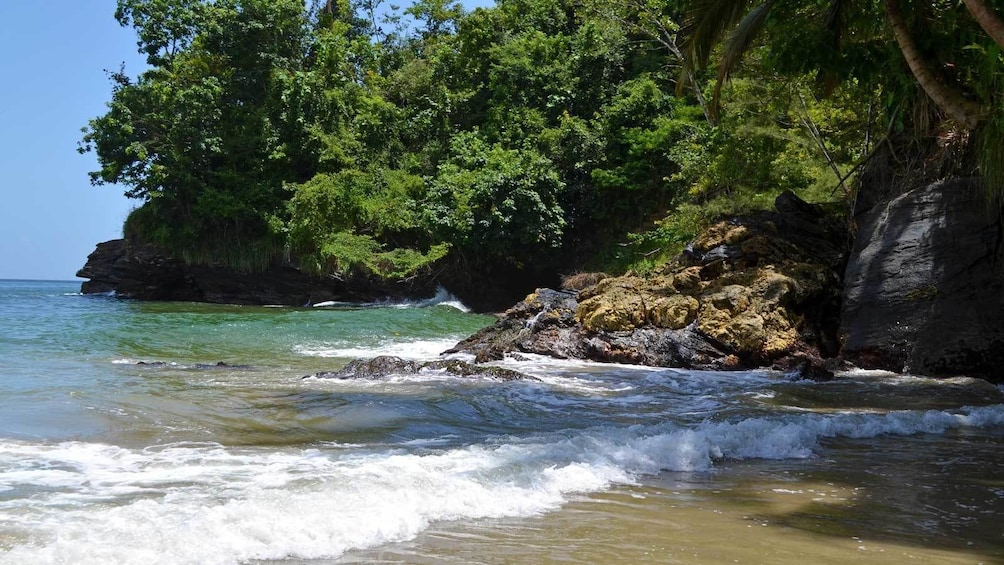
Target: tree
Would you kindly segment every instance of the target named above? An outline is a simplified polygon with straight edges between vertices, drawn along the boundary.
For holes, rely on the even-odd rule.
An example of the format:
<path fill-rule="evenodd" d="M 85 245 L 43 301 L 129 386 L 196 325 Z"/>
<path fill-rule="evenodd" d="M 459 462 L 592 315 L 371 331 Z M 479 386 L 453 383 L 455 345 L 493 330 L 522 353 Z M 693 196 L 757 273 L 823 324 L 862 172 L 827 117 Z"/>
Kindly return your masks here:
<path fill-rule="evenodd" d="M 147 54 L 151 68 L 132 81 L 123 71 L 112 75 L 113 91 L 108 113 L 89 122 L 79 149 L 96 152 L 101 169 L 91 174 L 93 184 L 118 183 L 127 186 L 126 196 L 143 200 L 146 209 L 131 225 L 135 234 L 205 261 L 215 260 L 218 250 L 239 249 L 248 242 L 267 238 L 286 197 L 282 183 L 309 179 L 311 163 L 316 161 L 303 117 L 288 113 L 288 104 L 301 84 L 294 77 L 302 68 L 307 41 L 302 3 L 295 0 L 232 0 L 168 2 L 163 0 L 121 0 L 116 14 L 120 22 L 136 27 L 140 51 Z"/>
<path fill-rule="evenodd" d="M 786 0 L 769 0 L 755 4 L 747 0 L 720 0 L 704 2 L 692 2 L 683 29 L 683 52 L 688 66 L 703 66 L 708 62 L 713 45 L 725 41 L 719 65 L 718 84 L 715 93 L 715 105 L 721 86 L 763 29 L 768 26 L 772 15 L 779 15 L 774 31 L 781 34 L 783 29 L 791 30 L 800 25 L 808 25 L 803 16 L 807 13 Z M 940 109 L 962 126 L 971 129 L 985 117 L 987 100 L 972 100 L 973 89 L 962 81 L 950 79 L 935 70 L 939 62 L 919 48 L 898 0 L 883 0 L 882 5 L 895 41 L 915 80 Z M 855 3 L 838 0 L 831 0 L 823 4 L 815 3 L 815 10 L 810 9 L 814 19 L 825 22 L 825 29 L 820 31 L 834 38 L 834 44 L 838 49 L 847 35 L 843 27 L 847 22 L 847 14 Z M 965 32 L 961 27 L 948 31 L 957 35 Z M 981 24 L 991 19 L 982 15 Z M 859 5 L 857 9 L 868 10 L 867 6 Z M 945 7 L 941 13 L 951 10 Z"/>
<path fill-rule="evenodd" d="M 461 248 L 475 252 L 485 257 L 519 264 L 542 251 L 560 247 L 565 224 L 564 213 L 559 203 L 564 186 L 549 160 L 529 149 L 510 150 L 487 144 L 475 133 L 457 135 L 452 142 L 454 156 L 450 161 L 441 165 L 437 176 L 431 183 L 430 194 L 424 206 L 431 224 L 449 241 L 456 242 Z"/>
<path fill-rule="evenodd" d="M 455 31 L 456 23 L 464 13 L 463 5 L 459 1 L 453 0 L 418 0 L 405 10 L 405 14 L 411 16 L 424 25 L 423 33 L 426 39 L 438 37 Z"/>
<path fill-rule="evenodd" d="M 974 128 L 985 112 L 981 104 L 965 97 L 958 85 L 951 85 L 936 75 L 929 60 L 917 45 L 910 31 L 902 12 L 899 0 L 884 0 L 885 12 L 897 43 L 911 71 L 925 93 L 949 116 L 968 129 Z"/>
<path fill-rule="evenodd" d="M 681 63 L 685 58 L 678 44 L 680 27 L 677 22 L 664 12 L 662 3 L 657 0 L 631 0 L 627 2 L 619 2 L 608 0 L 597 0 L 591 8 L 604 17 L 617 20 L 628 28 L 641 33 L 655 41 L 668 52 L 670 63 Z M 682 73 L 687 83 L 692 89 L 695 97 L 708 123 L 712 124 L 716 121 L 705 99 L 701 85 L 692 68 L 685 67 Z M 678 93 L 683 88 L 678 88 Z"/>
<path fill-rule="evenodd" d="M 133 26 L 137 33 L 139 50 L 147 55 L 148 64 L 155 67 L 170 65 L 176 55 L 188 47 L 201 20 L 203 6 L 201 0 L 119 0 L 115 14 L 116 20 L 124 27 Z"/>
<path fill-rule="evenodd" d="M 982 0 L 962 0 L 969 11 L 985 32 L 996 42 L 998 46 L 1004 49 L 1004 20 L 991 8 Z"/>

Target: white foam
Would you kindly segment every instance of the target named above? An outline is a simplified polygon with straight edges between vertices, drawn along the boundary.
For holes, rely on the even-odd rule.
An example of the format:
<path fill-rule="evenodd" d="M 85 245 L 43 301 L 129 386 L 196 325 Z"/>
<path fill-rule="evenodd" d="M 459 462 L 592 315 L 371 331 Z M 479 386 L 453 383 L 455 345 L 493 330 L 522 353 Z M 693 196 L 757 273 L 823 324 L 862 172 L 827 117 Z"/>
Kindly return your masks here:
<path fill-rule="evenodd" d="M 297 354 L 316 357 L 356 359 L 354 358 L 371 358 L 383 355 L 389 355 L 411 360 L 437 359 L 442 352 L 454 346 L 462 337 L 455 338 L 424 340 L 404 340 L 400 341 L 388 340 L 382 341 L 370 347 L 361 347 L 357 345 L 303 345 L 295 346 L 294 350 Z"/>
<path fill-rule="evenodd" d="M 357 455 L 315 450 L 284 453 L 233 452 L 219 447 L 179 447 L 142 451 L 90 444 L 70 443 L 47 447 L 5 443 L 0 452 L 5 468 L 21 468 L 3 473 L 3 488 L 34 487 L 33 498 L 3 502 L 2 528 L 32 528 L 31 540 L 0 555 L 3 563 L 237 563 L 251 559 L 312 558 L 336 557 L 348 550 L 409 539 L 437 520 L 533 515 L 559 506 L 568 492 L 601 488 L 610 481 L 585 464 L 573 463 L 557 468 L 521 464 L 529 450 L 520 447 L 472 448 L 428 456 L 401 454 Z"/>
<path fill-rule="evenodd" d="M 231 564 L 257 559 L 334 558 L 349 550 L 410 539 L 436 521 L 528 516 L 556 509 L 576 493 L 603 490 L 613 484 L 631 484 L 640 475 L 668 470 L 693 471 L 709 470 L 717 459 L 775 459 L 811 457 L 823 437 L 865 438 L 885 434 L 941 433 L 960 426 L 1004 426 L 1004 405 L 948 411 L 907 411 L 884 414 L 801 414 L 727 422 L 705 422 L 688 428 L 669 424 L 567 431 L 491 445 L 479 445 L 420 455 L 400 449 L 332 448 L 293 450 L 235 449 L 213 444 L 174 444 L 139 450 L 79 442 L 44 445 L 12 441 L 0 442 L 0 488 L 6 495 L 0 506 L 0 532 L 17 531 L 19 536 L 0 557 L 2 563 L 184 563 Z"/>
<path fill-rule="evenodd" d="M 437 306 L 448 306 L 464 312 L 470 312 L 470 309 L 443 287 L 439 287 L 435 295 L 428 299 L 414 302 L 401 304 L 400 306 L 428 307 Z"/>
<path fill-rule="evenodd" d="M 470 309 L 443 287 L 439 287 L 435 295 L 427 299 L 404 301 L 382 301 L 362 303 L 357 303 L 341 301 L 325 301 L 309 305 L 316 308 L 337 307 L 357 307 L 408 308 L 418 308 L 438 306 L 448 306 L 464 312 L 470 312 Z"/>

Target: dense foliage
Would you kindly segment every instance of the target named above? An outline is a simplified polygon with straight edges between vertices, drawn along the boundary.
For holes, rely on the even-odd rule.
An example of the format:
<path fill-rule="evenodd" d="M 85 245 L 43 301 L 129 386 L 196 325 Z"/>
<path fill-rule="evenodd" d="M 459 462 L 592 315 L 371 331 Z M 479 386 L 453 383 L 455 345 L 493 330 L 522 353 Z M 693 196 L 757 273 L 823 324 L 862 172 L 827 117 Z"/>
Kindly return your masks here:
<path fill-rule="evenodd" d="M 419 0 L 399 14 L 375 1 L 330 0 L 306 5 L 300 0 L 120 0 L 115 18 L 134 29 L 149 67 L 135 78 L 122 70 L 111 75 L 113 95 L 107 112 L 85 127 L 81 151 L 96 151 L 101 168 L 92 174 L 93 183 L 121 183 L 141 204 L 126 221 L 126 237 L 158 243 L 190 261 L 258 269 L 283 261 L 317 272 L 403 278 L 444 260 L 480 272 L 530 268 L 557 273 L 582 268 L 642 268 L 677 250 L 699 225 L 716 215 L 764 207 L 782 189 L 801 191 L 811 199 L 844 198 L 850 189 L 845 179 L 883 137 L 917 126 L 924 101 L 876 2 L 767 2 L 789 18 L 769 18 L 719 51 L 714 46 L 730 29 L 702 30 L 699 17 L 717 4 L 668 0 L 500 0 L 496 6 L 469 11 L 447 0 Z M 917 4 L 909 16 L 925 51 L 981 111 L 963 133 L 1001 119 L 992 114 L 1001 92 L 1001 50 L 955 3 Z M 731 2 L 740 30 L 760 8 L 749 2 Z M 718 75 L 703 66 L 717 57 L 725 67 Z M 934 137 L 945 129 L 933 124 L 918 135 Z M 836 5 L 833 22 L 817 16 Z"/>

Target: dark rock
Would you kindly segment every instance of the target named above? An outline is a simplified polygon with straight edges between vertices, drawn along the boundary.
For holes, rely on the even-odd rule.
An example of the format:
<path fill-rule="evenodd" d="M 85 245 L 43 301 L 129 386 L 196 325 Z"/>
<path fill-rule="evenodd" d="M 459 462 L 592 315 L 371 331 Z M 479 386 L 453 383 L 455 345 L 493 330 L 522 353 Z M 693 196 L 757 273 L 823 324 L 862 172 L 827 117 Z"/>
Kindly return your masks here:
<path fill-rule="evenodd" d="M 324 373 L 325 378 L 374 378 L 383 377 L 393 374 L 413 374 L 418 372 L 418 364 L 412 361 L 393 356 L 380 356 L 370 359 L 357 359 L 352 361 L 338 371 Z M 314 376 L 320 377 L 320 373 Z"/>
<path fill-rule="evenodd" d="M 477 363 L 502 359 L 505 354 L 514 351 L 547 355 L 559 358 L 585 358 L 585 349 L 574 330 L 576 326 L 575 313 L 578 304 L 574 292 L 539 289 L 503 313 L 496 324 L 483 329 L 444 353 L 466 352 L 474 354 Z"/>
<path fill-rule="evenodd" d="M 433 277 L 417 277 L 404 281 L 387 281 L 361 276 L 348 278 L 320 277 L 309 275 L 292 266 L 279 265 L 258 273 L 246 273 L 219 266 L 207 265 L 187 265 L 156 246 L 145 244 L 135 244 L 119 239 L 98 244 L 76 276 L 89 279 L 82 284 L 81 293 L 88 294 L 114 292 L 118 297 L 148 300 L 209 302 L 230 304 L 307 306 L 326 301 L 351 302 L 369 302 L 388 299 L 418 299 L 432 297 L 438 288 Z"/>
<path fill-rule="evenodd" d="M 487 378 L 495 380 L 505 381 L 526 380 L 536 381 L 540 379 L 510 369 L 494 366 L 478 365 L 458 360 L 438 360 L 424 363 L 419 368 L 419 372 L 426 371 L 444 371 L 449 374 L 462 377 Z"/>
<path fill-rule="evenodd" d="M 202 370 L 221 370 L 225 369 L 236 370 L 244 370 L 253 369 L 254 367 L 250 365 L 234 364 L 230 364 L 221 361 L 214 364 L 205 364 L 199 363 L 194 365 L 194 368 Z"/>
<path fill-rule="evenodd" d="M 137 366 L 152 367 L 163 367 L 170 366 L 174 368 L 183 369 L 212 370 L 245 370 L 254 369 L 253 365 L 233 364 L 229 364 L 222 361 L 212 364 L 202 363 L 198 363 L 189 366 L 183 365 L 171 365 L 162 361 L 140 361 L 136 363 Z"/>
<path fill-rule="evenodd" d="M 494 366 L 478 365 L 459 360 L 439 360 L 427 362 L 416 362 L 393 356 L 379 356 L 371 359 L 356 359 L 338 371 L 324 371 L 303 378 L 342 379 L 378 379 L 393 375 L 407 375 L 433 371 L 441 371 L 454 376 L 474 378 L 484 378 L 503 381 L 526 380 L 539 380 L 514 370 Z"/>
<path fill-rule="evenodd" d="M 873 209 L 859 219 L 859 235 L 846 270 L 840 333 L 843 341 L 842 356 L 858 366 L 927 375 L 968 375 L 1004 382 L 1004 262 L 999 211 L 988 205 L 979 181 L 956 179 L 915 189 Z"/>
<path fill-rule="evenodd" d="M 809 354 L 798 353 L 778 360 L 773 364 L 772 369 L 782 371 L 785 377 L 793 381 L 802 380 L 808 380 L 824 382 L 833 380 L 835 376 L 827 361 L 819 357 Z"/>

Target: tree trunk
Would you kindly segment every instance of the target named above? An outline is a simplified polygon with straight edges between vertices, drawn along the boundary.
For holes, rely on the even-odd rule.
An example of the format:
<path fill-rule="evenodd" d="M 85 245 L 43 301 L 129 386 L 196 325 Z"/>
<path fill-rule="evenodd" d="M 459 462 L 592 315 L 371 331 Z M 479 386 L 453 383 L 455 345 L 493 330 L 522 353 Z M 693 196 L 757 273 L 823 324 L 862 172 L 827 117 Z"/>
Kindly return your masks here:
<path fill-rule="evenodd" d="M 991 8 L 982 0 L 962 0 L 974 18 L 989 36 L 1002 48 L 1004 48 L 1004 20 Z"/>
<path fill-rule="evenodd" d="M 980 105 L 964 97 L 961 92 L 948 86 L 938 78 L 914 41 L 905 22 L 898 0 L 885 0 L 885 11 L 897 43 L 913 75 L 923 90 L 942 111 L 965 127 L 971 129 L 978 123 L 982 109 Z"/>

